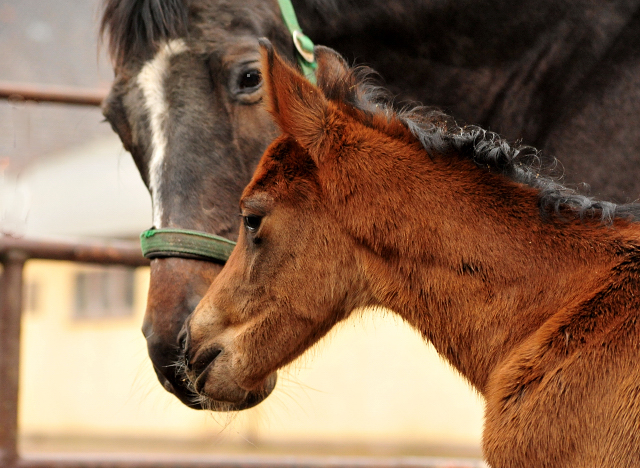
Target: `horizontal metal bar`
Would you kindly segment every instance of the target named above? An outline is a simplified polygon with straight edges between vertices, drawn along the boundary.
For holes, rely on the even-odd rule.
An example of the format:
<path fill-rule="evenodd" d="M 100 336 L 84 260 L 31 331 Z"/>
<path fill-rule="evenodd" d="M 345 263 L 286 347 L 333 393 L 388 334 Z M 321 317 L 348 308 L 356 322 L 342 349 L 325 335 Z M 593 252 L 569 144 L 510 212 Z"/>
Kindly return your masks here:
<path fill-rule="evenodd" d="M 100 106 L 102 102 L 108 93 L 108 90 L 100 89 L 91 89 L 52 85 L 31 84 L 0 81 L 0 99 L 6 99 L 20 101 L 29 101 L 59 103 L 95 106 Z"/>
<path fill-rule="evenodd" d="M 143 257 L 138 243 L 122 241 L 104 243 L 80 241 L 41 241 L 30 239 L 21 239 L 3 235 L 0 239 L 0 257 L 4 257 L 10 252 L 21 252 L 29 259 L 38 259 L 61 260 L 88 263 L 134 266 L 147 266 L 151 262 Z"/>
<path fill-rule="evenodd" d="M 77 455 L 66 457 L 26 457 L 19 460 L 16 468 L 486 468 L 486 464 L 479 460 L 463 460 L 423 457 L 406 457 L 388 458 L 366 457 L 275 456 L 257 455 L 214 456 L 146 457 L 130 455 L 113 456 L 86 456 Z"/>

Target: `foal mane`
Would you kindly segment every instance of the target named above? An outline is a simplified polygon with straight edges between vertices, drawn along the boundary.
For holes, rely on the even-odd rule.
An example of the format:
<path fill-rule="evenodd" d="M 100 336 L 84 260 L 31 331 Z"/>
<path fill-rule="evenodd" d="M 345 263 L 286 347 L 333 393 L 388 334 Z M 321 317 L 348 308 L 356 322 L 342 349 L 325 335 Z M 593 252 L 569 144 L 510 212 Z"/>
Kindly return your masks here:
<path fill-rule="evenodd" d="M 120 68 L 132 57 L 138 57 L 142 59 L 148 59 L 155 53 L 160 42 L 166 40 L 186 36 L 188 27 L 188 9 L 184 0 L 104 0 L 100 28 L 101 37 L 107 36 L 108 42 L 108 50 L 116 68 Z"/>
<path fill-rule="evenodd" d="M 582 194 L 575 189 L 561 184 L 562 176 L 558 174 L 559 161 L 554 157 L 544 162 L 538 150 L 530 146 L 512 145 L 496 133 L 474 126 L 460 126 L 448 115 L 436 109 L 412 104 L 396 111 L 393 100 L 386 90 L 374 84 L 374 72 L 366 67 L 350 68 L 339 80 L 335 75 L 324 82 L 319 82 L 327 98 L 341 105 L 342 109 L 367 125 L 385 132 L 385 125 L 391 129 L 393 121 L 400 122 L 416 138 L 428 152 L 434 151 L 445 156 L 455 153 L 472 160 L 478 167 L 504 176 L 515 182 L 538 189 L 541 215 L 557 214 L 560 219 L 599 218 L 603 224 L 611 224 L 615 218 L 640 219 L 640 203 L 619 204 L 600 200 Z"/>

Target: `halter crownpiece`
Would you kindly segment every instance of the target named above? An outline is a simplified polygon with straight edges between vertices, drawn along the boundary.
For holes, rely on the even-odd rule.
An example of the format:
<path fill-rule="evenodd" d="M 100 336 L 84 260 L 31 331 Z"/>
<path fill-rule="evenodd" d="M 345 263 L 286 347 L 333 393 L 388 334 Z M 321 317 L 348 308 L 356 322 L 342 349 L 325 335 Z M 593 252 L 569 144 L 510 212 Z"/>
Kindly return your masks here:
<path fill-rule="evenodd" d="M 284 21 L 292 36 L 294 45 L 298 54 L 298 62 L 303 73 L 308 80 L 316 85 L 315 71 L 317 64 L 314 55 L 314 43 L 310 38 L 303 34 L 302 30 L 298 22 L 291 0 L 278 0 L 278 1 Z"/>

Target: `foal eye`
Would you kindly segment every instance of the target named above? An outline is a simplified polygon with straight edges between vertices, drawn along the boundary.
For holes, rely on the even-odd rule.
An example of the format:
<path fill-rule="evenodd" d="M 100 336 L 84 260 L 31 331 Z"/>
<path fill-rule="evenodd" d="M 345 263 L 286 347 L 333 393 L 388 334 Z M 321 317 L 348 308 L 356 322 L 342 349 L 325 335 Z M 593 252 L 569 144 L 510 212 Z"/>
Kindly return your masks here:
<path fill-rule="evenodd" d="M 262 85 L 262 79 L 260 71 L 256 69 L 251 69 L 242 72 L 239 77 L 237 85 L 240 92 L 248 93 L 254 91 Z"/>
<path fill-rule="evenodd" d="M 245 226 L 248 231 L 253 232 L 251 233 L 256 232 L 259 228 L 261 224 L 262 218 L 261 216 L 253 215 L 246 215 L 248 216 L 243 216 L 243 221 Z"/>

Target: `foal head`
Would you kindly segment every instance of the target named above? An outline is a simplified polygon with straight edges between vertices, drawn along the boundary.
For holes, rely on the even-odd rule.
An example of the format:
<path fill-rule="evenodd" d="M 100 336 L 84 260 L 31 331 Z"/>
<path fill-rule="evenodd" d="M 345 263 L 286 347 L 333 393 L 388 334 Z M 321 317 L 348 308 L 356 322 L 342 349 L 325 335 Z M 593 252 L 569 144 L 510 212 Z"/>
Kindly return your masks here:
<path fill-rule="evenodd" d="M 240 202 L 242 222 L 238 243 L 227 263 L 188 322 L 185 355 L 186 373 L 196 392 L 215 409 L 243 408 L 257 403 L 268 395 L 275 384 L 275 371 L 301 354 L 356 308 L 374 304 L 363 276 L 363 247 L 354 241 L 353 233 L 344 232 L 336 222 L 335 198 L 365 196 L 353 188 L 323 183 L 323 173 L 334 170 L 341 159 L 354 159 L 371 148 L 391 145 L 389 151 L 400 150 L 403 144 L 397 137 L 404 137 L 415 146 L 405 127 L 393 127 L 382 114 L 372 119 L 342 101 L 357 97 L 364 107 L 370 105 L 354 76 L 340 57 L 329 49 L 317 47 L 319 88 L 312 85 L 276 54 L 266 41 L 262 51 L 263 74 L 269 96 L 269 109 L 283 133 L 266 151 Z"/>

